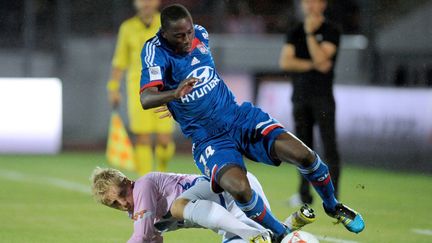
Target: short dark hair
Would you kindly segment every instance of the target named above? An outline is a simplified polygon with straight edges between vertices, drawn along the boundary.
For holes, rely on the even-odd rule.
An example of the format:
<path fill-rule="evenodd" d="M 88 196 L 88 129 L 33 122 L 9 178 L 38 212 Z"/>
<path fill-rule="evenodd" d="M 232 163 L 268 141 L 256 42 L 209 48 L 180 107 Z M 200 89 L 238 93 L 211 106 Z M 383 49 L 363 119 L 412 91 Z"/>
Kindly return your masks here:
<path fill-rule="evenodd" d="M 189 18 L 192 19 L 191 15 L 187 8 L 180 4 L 173 4 L 164 8 L 161 12 L 161 17 L 160 15 L 161 21 L 161 27 L 164 31 L 165 30 L 169 27 L 169 22 L 177 21 L 177 20 L 185 18 Z"/>

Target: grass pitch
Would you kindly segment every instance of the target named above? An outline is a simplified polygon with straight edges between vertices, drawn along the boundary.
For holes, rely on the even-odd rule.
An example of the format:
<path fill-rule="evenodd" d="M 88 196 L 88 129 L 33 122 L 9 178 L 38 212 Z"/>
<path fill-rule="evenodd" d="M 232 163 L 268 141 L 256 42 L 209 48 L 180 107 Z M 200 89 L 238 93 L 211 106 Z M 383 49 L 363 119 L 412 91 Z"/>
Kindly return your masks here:
<path fill-rule="evenodd" d="M 36 242 L 46 243 L 53 242 L 126 242 L 132 231 L 132 221 L 122 212 L 98 205 L 92 199 L 88 191 L 89 184 L 88 177 L 95 166 L 106 166 L 103 153 L 65 153 L 55 156 L 0 156 L 0 242 L 15 242 L 19 243 Z M 332 225 L 333 220 L 326 216 L 317 197 L 313 206 L 316 210 L 318 219 L 313 225 L 307 226 L 305 230 L 319 236 L 322 242 L 369 242 L 373 243 L 400 242 L 432 242 L 432 180 L 430 175 L 422 175 L 381 171 L 347 166 L 343 171 L 341 186 L 341 201 L 361 212 L 366 222 L 366 230 L 358 235 L 347 232 L 341 225 Z M 297 183 L 297 175 L 294 167 L 286 165 L 276 168 L 255 163 L 248 163 L 248 167 L 260 180 L 276 216 L 283 219 L 296 209 L 287 207 L 287 198 L 296 191 Z M 209 230 L 191 229 L 167 233 L 164 242 L 183 243 L 220 242 L 220 237 Z M 190 156 L 177 156 L 170 165 L 170 171 L 184 173 L 198 173 Z M 133 174 L 129 174 L 133 178 L 137 177 Z"/>

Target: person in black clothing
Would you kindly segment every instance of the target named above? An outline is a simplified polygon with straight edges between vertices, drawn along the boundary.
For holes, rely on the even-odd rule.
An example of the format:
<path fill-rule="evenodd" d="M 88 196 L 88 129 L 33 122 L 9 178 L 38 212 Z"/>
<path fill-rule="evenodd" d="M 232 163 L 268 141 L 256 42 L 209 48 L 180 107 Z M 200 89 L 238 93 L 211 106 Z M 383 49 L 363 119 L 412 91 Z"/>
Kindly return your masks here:
<path fill-rule="evenodd" d="M 340 161 L 336 142 L 335 119 L 335 104 L 333 92 L 334 67 L 339 45 L 340 33 L 334 25 L 326 20 L 323 14 L 327 6 L 327 0 L 302 0 L 301 4 L 304 15 L 304 22 L 294 27 L 287 35 L 286 42 L 282 49 L 279 63 L 281 70 L 293 73 L 293 91 L 292 100 L 296 134 L 305 144 L 311 148 L 313 147 L 313 128 L 315 124 L 319 127 L 320 133 L 324 148 L 324 154 L 330 170 L 330 174 L 334 184 L 336 195 L 338 191 L 338 181 L 340 173 Z M 299 193 L 291 198 L 291 204 L 312 203 L 312 199 L 309 183 L 301 177 L 301 183 Z"/>

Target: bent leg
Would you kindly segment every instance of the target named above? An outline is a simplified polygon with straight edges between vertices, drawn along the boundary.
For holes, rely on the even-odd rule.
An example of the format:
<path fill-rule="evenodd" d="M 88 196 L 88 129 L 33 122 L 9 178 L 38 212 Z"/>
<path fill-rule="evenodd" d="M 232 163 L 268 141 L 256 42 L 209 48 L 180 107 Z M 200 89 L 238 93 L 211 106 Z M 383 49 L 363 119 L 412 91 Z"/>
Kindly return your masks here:
<path fill-rule="evenodd" d="M 265 204 L 261 196 L 251 189 L 245 170 L 238 166 L 227 166 L 221 170 L 218 175 L 219 177 L 217 181 L 219 185 L 226 191 L 231 194 L 234 199 L 236 204 L 248 217 L 257 222 L 266 228 L 272 230 L 276 236 L 282 236 L 286 231 L 286 227 L 274 217 L 270 210 Z"/>
<path fill-rule="evenodd" d="M 314 152 L 300 140 L 292 134 L 288 132 L 279 135 L 273 145 L 273 155 L 282 161 L 290 162 L 300 167 L 308 167 L 313 164 L 315 159 Z"/>
<path fill-rule="evenodd" d="M 222 194 L 213 193 L 210 188 L 210 181 L 204 180 L 198 180 L 196 184 L 186 191 L 175 200 L 170 209 L 171 214 L 177 219 L 181 220 L 185 219 L 195 224 L 211 229 L 215 231 L 222 230 L 241 237 L 246 240 L 259 234 L 264 230 L 258 227 L 254 227 L 246 224 L 237 218 L 235 214 L 228 212 L 222 205 L 226 204 L 221 200 Z"/>
<path fill-rule="evenodd" d="M 271 230 L 277 235 L 285 233 L 285 228 L 282 223 L 277 220 L 271 213 L 264 204 L 262 198 L 252 190 L 248 181 L 242 155 L 236 146 L 231 137 L 227 137 L 216 138 L 206 143 L 196 145 L 194 151 L 194 160 L 199 169 L 211 179 L 210 183 L 213 192 L 219 192 L 225 191 L 233 197 L 236 203 L 248 217 L 256 221 L 265 227 Z"/>
<path fill-rule="evenodd" d="M 252 227 L 242 222 L 220 205 L 214 202 L 206 200 L 194 200 L 190 201 L 184 198 L 180 198 L 175 201 L 172 207 L 171 212 L 175 218 L 188 220 L 194 223 L 217 232 L 220 230 L 226 231 L 239 236 L 245 240 L 247 240 L 260 234 L 263 231 Z"/>
<path fill-rule="evenodd" d="M 333 185 L 327 165 L 323 162 L 317 154 L 316 154 L 303 143 L 293 135 L 289 133 L 283 133 L 278 136 L 273 146 L 274 152 L 277 157 L 278 158 L 283 161 L 291 162 L 297 165 L 300 172 L 313 186 L 324 202 L 325 207 L 333 210 L 338 202 L 336 199 Z"/>

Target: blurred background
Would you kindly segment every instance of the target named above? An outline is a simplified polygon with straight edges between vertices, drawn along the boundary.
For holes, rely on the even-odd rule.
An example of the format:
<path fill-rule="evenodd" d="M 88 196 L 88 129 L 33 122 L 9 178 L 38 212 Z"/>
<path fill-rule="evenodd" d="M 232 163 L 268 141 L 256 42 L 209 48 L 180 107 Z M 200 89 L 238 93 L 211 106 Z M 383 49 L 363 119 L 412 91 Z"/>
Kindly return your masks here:
<path fill-rule="evenodd" d="M 337 118 L 338 137 L 342 156 L 348 162 L 370 165 L 432 172 L 432 37 L 432 1 L 424 0 L 409 1 L 365 0 L 329 0 L 326 16 L 338 25 L 342 31 L 341 46 L 336 67 L 335 90 L 338 107 Z M 108 104 L 105 90 L 118 29 L 122 21 L 134 15 L 132 1 L 118 0 L 22 0 L 18 1 L 1 1 L 0 6 L 0 77 L 58 77 L 61 81 L 62 89 L 61 146 L 63 150 L 86 149 L 104 149 L 109 121 L 110 108 Z M 164 0 L 163 5 L 178 2 L 188 7 L 197 23 L 206 27 L 211 35 L 211 44 L 219 72 L 237 96 L 238 101 L 252 101 L 266 110 L 292 130 L 290 95 L 290 75 L 280 75 L 278 65 L 279 54 L 288 29 L 302 19 L 299 1 L 290 0 L 248 1 L 237 0 L 229 1 L 206 0 L 200 1 L 172 1 Z M 179 142 L 178 152 L 189 152 L 190 144 Z M 178 130 L 175 138 L 183 140 Z"/>

